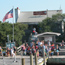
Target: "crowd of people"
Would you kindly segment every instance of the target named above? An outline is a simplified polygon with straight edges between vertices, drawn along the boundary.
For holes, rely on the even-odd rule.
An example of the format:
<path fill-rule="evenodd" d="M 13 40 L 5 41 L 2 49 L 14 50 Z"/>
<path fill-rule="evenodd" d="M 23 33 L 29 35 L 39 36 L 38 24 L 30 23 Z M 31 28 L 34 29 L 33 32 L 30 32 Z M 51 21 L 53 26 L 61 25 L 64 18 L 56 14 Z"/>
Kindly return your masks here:
<path fill-rule="evenodd" d="M 23 55 L 28 55 L 33 54 L 34 55 L 37 51 L 37 56 L 41 55 L 42 57 L 43 53 L 43 49 L 45 49 L 45 55 L 47 55 L 49 51 L 49 56 L 50 55 L 53 55 L 55 50 L 56 51 L 58 56 L 59 54 L 60 48 L 59 47 L 59 43 L 58 45 L 57 43 L 55 48 L 55 44 L 50 42 L 49 39 L 46 45 L 44 42 L 44 40 L 40 41 L 39 40 L 35 43 L 36 42 L 31 42 L 29 46 L 27 43 L 22 45 L 21 50 L 23 51 Z M 64 46 L 64 40 L 62 40 L 62 44 L 61 42 L 60 46 Z"/>
<path fill-rule="evenodd" d="M 5 53 L 5 56 L 9 57 L 10 56 L 14 57 L 16 54 L 16 47 L 13 46 L 13 48 L 9 49 L 7 46 L 6 51 L 4 54 L 2 50 L 3 50 L 0 45 L 0 56 L 3 56 Z"/>
<path fill-rule="evenodd" d="M 16 54 L 16 47 L 12 46 L 14 47 L 10 49 L 8 47 L 6 50 L 6 55 L 9 56 L 15 56 Z"/>
<path fill-rule="evenodd" d="M 38 57 L 39 56 L 41 55 L 42 56 L 44 52 L 43 53 L 43 49 L 45 49 L 45 55 L 48 55 L 49 52 L 49 55 L 53 55 L 55 50 L 56 51 L 58 56 L 59 54 L 60 49 L 59 46 L 64 46 L 64 40 L 62 40 L 62 43 L 54 45 L 56 44 L 52 43 L 48 40 L 46 45 L 44 41 L 45 40 L 39 41 L 39 40 L 35 43 L 36 42 L 31 42 L 30 45 L 28 43 L 24 44 L 21 46 L 21 50 L 23 55 L 28 55 L 33 54 L 33 56 L 36 52 Z M 12 46 L 14 47 L 10 49 L 8 48 L 6 48 L 6 56 L 9 56 L 7 57 L 11 56 L 15 56 L 16 54 L 16 47 Z M 4 55 L 2 53 L 2 49 L 0 45 L 0 55 Z M 56 46 L 56 47 L 55 48 L 55 46 Z"/>

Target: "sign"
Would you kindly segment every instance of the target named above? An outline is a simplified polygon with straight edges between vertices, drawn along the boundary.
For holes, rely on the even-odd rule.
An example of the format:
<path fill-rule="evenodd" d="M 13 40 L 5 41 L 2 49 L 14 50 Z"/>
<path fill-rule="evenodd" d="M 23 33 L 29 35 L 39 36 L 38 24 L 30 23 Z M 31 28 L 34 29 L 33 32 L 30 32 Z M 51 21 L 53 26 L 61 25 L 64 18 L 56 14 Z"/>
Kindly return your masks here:
<path fill-rule="evenodd" d="M 9 49 L 13 48 L 14 45 L 15 47 L 15 42 L 9 42 L 11 43 L 6 43 L 6 49 L 8 46 Z"/>
<path fill-rule="evenodd" d="M 32 13 L 34 14 L 32 15 L 46 15 L 47 13 L 47 11 L 37 11 Z"/>
<path fill-rule="evenodd" d="M 44 37 L 44 40 L 46 41 L 50 40 L 48 41 L 52 41 L 52 37 Z"/>

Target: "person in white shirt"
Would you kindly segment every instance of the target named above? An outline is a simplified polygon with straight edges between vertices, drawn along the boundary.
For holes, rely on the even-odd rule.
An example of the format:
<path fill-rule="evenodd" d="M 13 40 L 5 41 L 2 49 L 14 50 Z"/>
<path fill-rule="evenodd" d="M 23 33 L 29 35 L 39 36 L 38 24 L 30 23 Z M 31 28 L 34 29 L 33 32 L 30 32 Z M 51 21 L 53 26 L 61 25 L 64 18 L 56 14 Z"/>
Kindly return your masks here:
<path fill-rule="evenodd" d="M 48 46 L 51 46 L 51 44 L 49 40 L 48 41 Z"/>
<path fill-rule="evenodd" d="M 11 56 L 13 56 L 14 58 L 15 54 L 14 51 L 11 47 Z"/>
<path fill-rule="evenodd" d="M 41 40 L 40 45 L 43 45 L 43 41 L 42 42 Z"/>

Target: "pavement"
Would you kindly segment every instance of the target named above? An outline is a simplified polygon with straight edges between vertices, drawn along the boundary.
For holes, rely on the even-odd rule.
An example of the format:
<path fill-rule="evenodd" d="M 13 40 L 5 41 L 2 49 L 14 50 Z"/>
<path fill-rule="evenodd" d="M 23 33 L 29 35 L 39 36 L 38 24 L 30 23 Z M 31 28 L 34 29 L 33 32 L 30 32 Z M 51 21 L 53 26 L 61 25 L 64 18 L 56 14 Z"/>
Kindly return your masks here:
<path fill-rule="evenodd" d="M 18 57 L 16 60 L 17 62 L 14 61 L 14 58 L 4 58 L 2 59 L 1 57 L 0 61 L 0 65 L 22 65 L 21 62 L 21 61 Z"/>
<path fill-rule="evenodd" d="M 0 56 L 0 65 L 22 65 L 22 60 L 20 59 L 25 58 L 25 65 L 30 65 L 30 56 L 23 56 L 17 55 L 16 58 L 12 57 L 8 57 L 2 56 L 4 57 Z M 41 61 L 42 60 L 41 57 L 38 57 L 38 65 L 39 65 L 39 64 Z M 33 65 L 35 65 L 35 59 L 33 55 Z"/>
<path fill-rule="evenodd" d="M 30 56 L 22 56 L 18 55 L 14 58 L 15 57 L 8 57 L 2 56 L 4 57 L 0 56 L 0 65 L 22 65 L 22 60 L 20 59 L 24 58 L 25 60 L 25 65 L 30 65 Z M 43 62 L 43 57 L 38 57 L 38 63 L 37 61 L 38 65 L 43 65 L 44 61 Z M 65 58 L 65 56 L 60 56 L 54 55 L 56 56 L 49 56 L 49 58 Z M 33 65 L 35 65 L 35 57 L 33 55 Z M 46 60 L 47 60 L 47 59 L 46 58 Z"/>
<path fill-rule="evenodd" d="M 65 58 L 65 55 L 61 55 L 57 56 L 58 55 L 52 55 L 54 56 L 49 56 L 49 58 Z"/>

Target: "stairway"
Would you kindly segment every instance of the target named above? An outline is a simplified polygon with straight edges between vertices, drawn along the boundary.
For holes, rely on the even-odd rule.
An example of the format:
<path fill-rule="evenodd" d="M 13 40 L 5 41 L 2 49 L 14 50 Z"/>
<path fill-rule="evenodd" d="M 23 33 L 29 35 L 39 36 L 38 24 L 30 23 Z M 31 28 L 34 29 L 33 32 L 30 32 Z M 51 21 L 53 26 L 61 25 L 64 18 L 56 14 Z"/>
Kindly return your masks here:
<path fill-rule="evenodd" d="M 23 45 L 20 45 L 17 49 L 17 55 L 21 55 L 21 46 Z"/>

